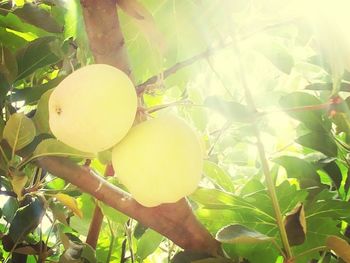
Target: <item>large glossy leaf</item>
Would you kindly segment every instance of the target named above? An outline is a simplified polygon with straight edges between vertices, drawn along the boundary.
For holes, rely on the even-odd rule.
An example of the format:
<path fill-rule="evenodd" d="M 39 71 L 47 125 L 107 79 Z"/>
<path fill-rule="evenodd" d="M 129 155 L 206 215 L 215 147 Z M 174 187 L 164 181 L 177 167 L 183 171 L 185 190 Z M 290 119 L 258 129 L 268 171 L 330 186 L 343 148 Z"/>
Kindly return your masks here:
<path fill-rule="evenodd" d="M 326 111 L 326 107 L 321 108 L 317 107 L 323 103 L 314 96 L 307 93 L 299 92 L 295 92 L 287 95 L 281 98 L 280 104 L 287 114 L 303 123 L 307 127 L 312 130 L 319 131 L 329 130 L 330 126 L 329 121 L 322 118 L 323 115 Z"/>
<path fill-rule="evenodd" d="M 11 223 L 8 234 L 14 243 L 18 242 L 25 238 L 27 234 L 28 234 L 38 226 L 41 220 L 45 213 L 45 204 L 43 200 L 39 197 L 33 197 L 27 205 L 18 209 Z"/>
<path fill-rule="evenodd" d="M 216 239 L 221 242 L 224 243 L 237 244 L 251 244 L 270 241 L 274 238 L 272 238 L 256 231 L 250 229 L 242 225 L 234 224 L 232 225 L 226 226 L 221 229 L 220 229 L 216 235 Z"/>
<path fill-rule="evenodd" d="M 43 29 L 49 32 L 55 33 L 59 33 L 63 31 L 63 27 L 51 16 L 49 12 L 39 7 L 38 5 L 30 3 L 26 3 L 21 7 L 16 9 L 12 12 L 15 14 L 27 23 L 31 24 L 35 26 Z"/>
<path fill-rule="evenodd" d="M 136 253 L 140 260 L 144 260 L 145 259 L 156 250 L 163 239 L 162 235 L 156 232 L 151 229 L 148 229 L 141 237 L 138 242 L 137 249 Z"/>
<path fill-rule="evenodd" d="M 37 105 L 37 109 L 33 119 L 38 134 L 43 133 L 50 133 L 49 120 L 49 115 L 48 102 L 51 94 L 53 90 L 51 89 L 44 93 L 41 97 Z"/>
<path fill-rule="evenodd" d="M 92 158 L 95 156 L 94 155 L 90 153 L 85 153 L 74 149 L 55 139 L 51 138 L 52 139 L 47 139 L 40 142 L 38 146 L 36 148 L 31 159 L 40 158 L 40 157 L 49 156 L 64 156 L 75 157 Z"/>
<path fill-rule="evenodd" d="M 263 43 L 265 44 L 259 46 L 258 49 L 267 59 L 271 61 L 271 63 L 277 67 L 278 69 L 287 74 L 290 74 L 292 69 L 294 65 L 294 60 L 293 56 L 289 53 L 285 46 L 277 42 L 274 42 L 270 41 L 266 43 Z"/>
<path fill-rule="evenodd" d="M 302 136 L 296 139 L 296 142 L 304 146 L 321 152 L 327 156 L 332 157 L 336 157 L 338 152 L 338 148 L 335 141 L 329 134 L 320 132 L 312 132 L 310 133 Z"/>
<path fill-rule="evenodd" d="M 37 69 L 57 63 L 61 59 L 53 51 L 55 45 L 59 45 L 59 41 L 58 38 L 49 36 L 50 37 L 45 37 L 34 40 L 30 42 L 17 53 L 18 73 L 17 79 L 22 79 L 26 77 L 36 71 Z"/>
<path fill-rule="evenodd" d="M 233 178 L 225 171 L 216 164 L 212 162 L 208 161 L 204 161 L 204 174 L 213 181 L 213 183 L 217 185 L 221 188 L 229 192 L 233 192 L 234 191 Z"/>
<path fill-rule="evenodd" d="M 17 62 L 15 57 L 13 53 L 7 48 L 2 45 L 0 45 L 0 72 L 9 84 L 10 83 L 11 83 L 16 79 L 18 71 Z"/>
<path fill-rule="evenodd" d="M 224 100 L 221 98 L 216 96 L 206 97 L 204 104 L 207 107 L 217 111 L 229 120 L 237 122 L 248 122 L 252 121 L 253 115 L 248 109 L 247 106 L 244 105 L 237 102 Z"/>
<path fill-rule="evenodd" d="M 5 203 L 3 206 L 2 210 L 4 218 L 8 223 L 11 223 L 19 206 L 17 199 L 13 197 L 9 197 L 9 198 Z"/>
<path fill-rule="evenodd" d="M 280 165 L 282 165 L 286 170 L 289 178 L 296 178 L 299 180 L 302 187 L 310 187 L 319 186 L 320 184 L 320 179 L 314 167 L 308 162 L 302 159 L 292 156 L 283 156 L 273 159 L 273 161 Z"/>
<path fill-rule="evenodd" d="M 27 87 L 20 89 L 15 89 L 11 95 L 10 97 L 11 101 L 23 101 L 23 100 L 28 104 L 32 104 L 37 102 L 45 92 L 57 86 L 64 78 L 65 77 L 60 76 L 48 81 L 48 82 L 35 86 L 31 87 Z"/>
<path fill-rule="evenodd" d="M 34 139 L 36 134 L 36 130 L 33 121 L 24 115 L 24 113 L 14 113 L 7 122 L 3 132 L 3 137 L 14 150 L 19 150 L 30 144 Z"/>

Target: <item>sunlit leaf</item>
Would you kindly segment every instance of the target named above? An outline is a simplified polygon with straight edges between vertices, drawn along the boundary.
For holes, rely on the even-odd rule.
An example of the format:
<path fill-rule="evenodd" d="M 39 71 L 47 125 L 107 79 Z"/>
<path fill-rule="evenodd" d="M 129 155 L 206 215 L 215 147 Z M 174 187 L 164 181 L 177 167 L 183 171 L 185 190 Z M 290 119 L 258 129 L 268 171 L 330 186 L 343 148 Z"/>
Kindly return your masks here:
<path fill-rule="evenodd" d="M 67 207 L 76 215 L 81 218 L 83 217 L 83 214 L 81 210 L 79 208 L 76 199 L 66 194 L 60 193 L 56 194 L 53 196 L 60 202 Z"/>
<path fill-rule="evenodd" d="M 36 130 L 33 121 L 24 115 L 24 113 L 16 113 L 11 115 L 10 119 L 7 122 L 3 132 L 3 137 L 15 151 L 23 148 L 28 145 L 33 141 L 36 134 Z"/>
<path fill-rule="evenodd" d="M 18 200 L 22 200 L 22 193 L 25 186 L 28 180 L 28 178 L 24 173 L 18 172 L 12 176 L 12 178 L 11 182 L 13 189 L 13 191 L 16 193 Z"/>
<path fill-rule="evenodd" d="M 206 97 L 204 104 L 207 107 L 217 111 L 229 120 L 239 122 L 251 122 L 253 117 L 253 114 L 248 110 L 247 106 L 244 105 L 237 102 L 224 100 L 221 98 L 216 96 Z"/>
<path fill-rule="evenodd" d="M 262 44 L 257 48 L 267 59 L 271 61 L 271 63 L 275 65 L 278 69 L 287 74 L 290 74 L 292 69 L 294 65 L 294 60 L 293 56 L 289 53 L 285 46 L 277 42 L 270 41 L 270 42 Z"/>
<path fill-rule="evenodd" d="M 51 94 L 53 90 L 52 89 L 47 91 L 41 96 L 41 97 L 38 103 L 36 112 L 33 118 L 34 123 L 36 127 L 37 133 L 50 133 L 49 120 L 49 115 L 48 102 Z"/>
<path fill-rule="evenodd" d="M 160 234 L 151 229 L 148 229 L 141 237 L 138 242 L 136 254 L 142 260 L 146 259 L 146 258 L 156 250 L 163 239 L 163 236 Z"/>
<path fill-rule="evenodd" d="M 208 177 L 216 184 L 221 188 L 229 192 L 233 192 L 234 190 L 233 180 L 231 176 L 216 164 L 212 162 L 208 161 L 204 161 L 204 172 L 207 177 Z"/>
<path fill-rule="evenodd" d="M 295 92 L 287 95 L 281 98 L 280 104 L 287 114 L 303 123 L 307 127 L 312 130 L 317 131 L 321 131 L 328 130 L 330 127 L 329 121 L 323 119 L 322 116 L 326 111 L 326 106 L 320 107 L 322 102 L 314 96 L 307 93 L 299 92 Z"/>
<path fill-rule="evenodd" d="M 39 143 L 39 144 L 34 151 L 32 159 L 47 156 L 64 156 L 75 157 L 92 158 L 95 156 L 94 155 L 90 153 L 85 153 L 74 149 L 55 139 L 51 138 L 52 139 L 46 139 Z"/>

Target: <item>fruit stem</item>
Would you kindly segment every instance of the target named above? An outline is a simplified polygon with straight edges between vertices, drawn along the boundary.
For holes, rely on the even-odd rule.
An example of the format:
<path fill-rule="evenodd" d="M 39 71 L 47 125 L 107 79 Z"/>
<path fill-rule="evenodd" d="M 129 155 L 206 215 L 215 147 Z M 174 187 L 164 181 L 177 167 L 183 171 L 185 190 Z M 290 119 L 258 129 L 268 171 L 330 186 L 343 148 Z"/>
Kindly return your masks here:
<path fill-rule="evenodd" d="M 265 179 L 269 194 L 272 201 L 273 207 L 275 213 L 276 221 L 277 225 L 278 225 L 281 238 L 286 255 L 287 259 L 289 259 L 293 257 L 286 230 L 283 222 L 283 218 L 277 197 L 275 185 L 272 177 L 270 173 L 270 170 L 263 143 L 262 143 L 259 130 L 256 123 L 256 118 L 252 122 L 252 124 L 254 133 L 257 140 L 257 146 Z M 239 72 L 241 79 L 242 85 L 245 93 L 245 97 L 247 104 L 250 108 L 252 112 L 257 112 L 257 111 L 253 97 L 247 83 L 246 76 L 243 63 L 242 62 L 239 47 L 235 38 L 235 34 L 232 34 L 233 42 L 233 47 L 236 54 L 238 58 L 239 68 Z"/>

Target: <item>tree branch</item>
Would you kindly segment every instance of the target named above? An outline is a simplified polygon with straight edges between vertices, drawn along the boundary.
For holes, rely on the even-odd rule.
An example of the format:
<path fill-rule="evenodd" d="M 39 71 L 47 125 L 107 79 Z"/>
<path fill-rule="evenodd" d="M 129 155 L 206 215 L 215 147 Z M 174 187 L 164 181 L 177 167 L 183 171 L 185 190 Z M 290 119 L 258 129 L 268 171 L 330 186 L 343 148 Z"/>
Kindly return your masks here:
<path fill-rule="evenodd" d="M 131 70 L 129 66 L 127 52 L 125 46 L 125 42 L 120 27 L 116 4 L 116 0 L 80 0 L 82 7 L 87 35 L 88 35 L 90 48 L 95 58 L 95 63 L 99 63 L 108 64 L 116 67 L 123 71 L 130 76 L 131 74 Z"/>
<path fill-rule="evenodd" d="M 176 244 L 185 249 L 200 251 L 206 252 L 213 255 L 220 254 L 220 243 L 212 237 L 208 231 L 198 222 L 186 200 L 182 199 L 176 203 L 172 204 L 165 204 L 151 208 L 144 207 L 131 198 L 129 194 L 123 191 L 119 188 L 111 184 L 95 173 L 89 167 L 80 167 L 68 159 L 56 157 L 46 157 L 38 160 L 38 163 L 42 168 L 68 182 L 79 187 L 83 191 L 93 196 L 97 199 L 125 214 L 137 220 L 142 224 L 151 228 L 172 240 Z"/>
<path fill-rule="evenodd" d="M 201 251 L 214 255 L 221 254 L 220 243 L 212 237 L 208 231 L 198 222 L 193 213 L 191 208 L 185 199 L 183 199 L 173 204 L 165 204 L 151 208 L 144 207 L 131 198 L 129 194 L 109 183 L 87 167 L 81 167 L 69 160 L 64 158 L 52 157 L 46 157 L 38 160 L 38 165 L 52 174 L 78 187 L 83 191 L 93 196 L 97 199 L 127 215 L 137 220 L 144 225 L 149 227 L 167 237 L 179 246 L 185 249 Z M 116 8 L 116 0 L 81 0 L 83 10 L 86 29 L 89 38 L 90 46 L 94 56 L 96 63 L 103 63 L 112 65 L 124 71 L 130 76 L 131 72 L 128 62 L 123 36 L 120 29 Z"/>

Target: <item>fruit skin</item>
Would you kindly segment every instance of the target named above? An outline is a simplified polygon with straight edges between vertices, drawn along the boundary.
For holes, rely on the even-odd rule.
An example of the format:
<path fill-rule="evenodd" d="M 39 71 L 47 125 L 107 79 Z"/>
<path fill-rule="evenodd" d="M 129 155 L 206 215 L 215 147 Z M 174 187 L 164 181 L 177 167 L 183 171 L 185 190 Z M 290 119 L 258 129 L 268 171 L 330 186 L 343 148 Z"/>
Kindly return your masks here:
<path fill-rule="evenodd" d="M 113 148 L 112 155 L 112 161 L 117 177 L 128 189 L 134 198 L 141 204 L 147 207 L 152 207 L 164 203 L 172 203 L 177 201 L 187 195 L 191 194 L 196 189 L 201 178 L 203 163 L 203 155 L 200 143 L 196 133 L 182 120 L 174 116 L 165 116 L 154 119 L 148 120 L 133 127 L 125 138 Z"/>
<path fill-rule="evenodd" d="M 57 139 L 68 145 L 81 151 L 95 153 L 105 150 L 112 147 L 120 141 L 126 134 L 133 124 L 137 108 L 137 97 L 134 85 L 125 73 L 109 65 L 101 64 L 93 64 L 79 69 L 72 73 L 67 77 L 55 88 L 50 97 L 49 102 L 49 121 L 50 129 Z"/>

